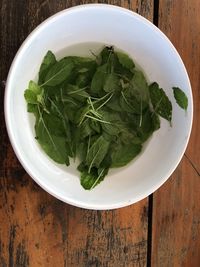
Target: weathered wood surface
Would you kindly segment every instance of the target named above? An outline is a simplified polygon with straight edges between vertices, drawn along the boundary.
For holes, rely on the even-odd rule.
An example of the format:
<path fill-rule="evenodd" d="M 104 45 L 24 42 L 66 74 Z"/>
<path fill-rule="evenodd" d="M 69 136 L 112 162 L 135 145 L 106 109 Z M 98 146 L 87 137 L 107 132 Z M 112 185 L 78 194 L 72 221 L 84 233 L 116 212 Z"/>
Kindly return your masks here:
<path fill-rule="evenodd" d="M 194 120 L 192 133 L 188 148 L 182 161 L 172 176 L 153 196 L 153 215 L 152 258 L 152 266 L 170 267 L 174 266 L 189 267 L 196 267 L 200 266 L 200 176 L 200 140 L 199 136 L 200 130 L 200 72 L 200 18 L 199 14 L 200 6 L 200 1 L 196 0 L 185 0 L 181 1 L 177 0 L 171 1 L 159 0 L 159 28 L 164 31 L 174 44 L 182 57 L 188 71 L 190 77 L 193 90 L 194 102 Z"/>
<path fill-rule="evenodd" d="M 60 267 L 64 266 L 71 267 L 107 266 L 115 267 L 122 266 L 129 267 L 147 265 L 147 242 L 148 220 L 148 199 L 126 208 L 113 211 L 90 211 L 72 207 L 57 200 L 39 188 L 25 172 L 16 158 L 9 142 L 6 132 L 3 114 L 3 101 L 4 87 L 1 81 L 0 102 L 0 118 L 1 122 L 0 133 L 1 142 L 0 151 L 0 267 L 34 267 L 43 266 L 47 267 L 56 266 Z M 5 82 L 10 65 L 15 54 L 22 42 L 27 36 L 38 24 L 51 15 L 65 8 L 84 3 L 94 3 L 95 1 L 60 0 L 56 1 L 52 0 L 0 0 L 0 56 L 1 60 L 0 69 L 0 80 Z M 153 1 L 112 0 L 114 1 L 96 1 L 99 2 L 119 5 L 136 11 L 151 20 L 153 19 Z"/>
<path fill-rule="evenodd" d="M 170 179 L 150 198 L 129 207 L 113 211 L 90 211 L 72 207 L 57 200 L 39 188 L 25 172 L 15 157 L 6 133 L 3 114 L 3 102 L 4 86 L 1 82 L 0 99 L 1 103 L 0 108 L 0 138 L 1 142 L 0 151 L 0 267 L 51 266 L 83 267 L 100 266 L 116 267 L 120 266 L 131 267 L 143 266 L 162 267 L 180 266 L 196 267 L 200 266 L 200 181 L 199 177 L 200 169 L 200 140 L 198 136 L 200 124 L 200 96 L 199 92 L 200 82 L 199 76 L 200 64 L 200 19 L 199 15 L 200 5 L 200 0 L 154 0 L 147 1 L 139 0 L 88 1 L 70 0 L 19 0 L 0 0 L 0 56 L 1 60 L 0 69 L 0 82 L 5 81 L 12 60 L 21 43 L 38 24 L 51 15 L 65 8 L 79 4 L 99 2 L 119 5 L 136 11 L 152 21 L 153 19 L 172 41 L 181 55 L 188 70 L 193 89 L 194 99 L 194 125 L 188 148 L 183 159 Z"/>

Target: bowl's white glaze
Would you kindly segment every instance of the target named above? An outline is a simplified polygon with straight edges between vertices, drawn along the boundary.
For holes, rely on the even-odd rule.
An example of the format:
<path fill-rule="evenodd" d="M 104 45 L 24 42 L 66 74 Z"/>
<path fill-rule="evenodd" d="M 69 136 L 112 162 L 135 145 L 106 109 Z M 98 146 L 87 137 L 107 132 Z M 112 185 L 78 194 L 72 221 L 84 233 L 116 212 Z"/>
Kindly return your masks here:
<path fill-rule="evenodd" d="M 158 28 L 141 16 L 125 9 L 108 5 L 91 4 L 68 9 L 56 14 L 45 21 L 32 32 L 21 46 L 11 66 L 6 85 L 5 104 L 5 115 L 8 133 L 15 152 L 23 166 L 30 175 L 43 189 L 64 202 L 80 207 L 92 209 L 110 209 L 122 207 L 136 202 L 146 197 L 160 187 L 172 173 L 181 159 L 188 143 L 192 125 L 193 109 L 192 93 L 189 79 L 183 63 L 179 55 L 169 40 Z M 29 81 L 36 76 L 42 59 L 47 50 L 51 50 L 57 55 L 68 47 L 77 44 L 86 42 L 111 44 L 127 52 L 144 70 L 150 82 L 157 81 L 163 87 L 173 104 L 173 113 L 172 128 L 167 122 L 162 120 L 161 129 L 154 133 L 144 152 L 134 161 L 126 167 L 117 170 L 112 170 L 102 183 L 91 191 L 85 191 L 80 185 L 78 172 L 73 164 L 69 168 L 56 164 L 43 153 L 34 138 L 33 125 L 34 121 L 26 111 L 26 105 L 23 95 Z M 190 102 L 186 113 L 177 106 L 173 97 L 172 86 L 180 86 L 186 93 Z"/>

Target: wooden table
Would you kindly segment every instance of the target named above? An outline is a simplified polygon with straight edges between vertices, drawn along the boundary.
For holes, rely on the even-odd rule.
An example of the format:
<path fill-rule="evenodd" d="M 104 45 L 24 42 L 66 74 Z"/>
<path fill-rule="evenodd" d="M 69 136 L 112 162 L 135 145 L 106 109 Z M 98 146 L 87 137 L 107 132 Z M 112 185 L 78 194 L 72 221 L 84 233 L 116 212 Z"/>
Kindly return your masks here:
<path fill-rule="evenodd" d="M 115 4 L 135 11 L 152 21 L 170 38 L 182 57 L 190 76 L 194 98 L 194 120 L 193 129 L 188 148 L 181 162 L 174 173 L 166 183 L 150 197 L 126 208 L 110 211 L 93 211 L 81 209 L 65 204 L 46 193 L 29 177 L 17 160 L 8 139 L 4 122 L 3 105 L 4 82 L 1 82 L 0 98 L 1 102 L 1 120 L 0 135 L 1 139 L 0 152 L 0 261 L 0 267 L 23 267 L 27 266 L 36 267 L 40 266 L 49 267 L 94 267 L 135 267 L 144 266 L 167 267 L 179 266 L 200 267 L 200 140 L 198 135 L 200 128 L 200 17 L 200 0 L 112 0 L 108 1 L 64 0 L 0 0 L 0 23 L 1 27 L 0 38 L 0 81 L 5 81 L 12 60 L 21 43 L 34 28 L 45 19 L 56 12 L 74 5 L 97 2 Z"/>

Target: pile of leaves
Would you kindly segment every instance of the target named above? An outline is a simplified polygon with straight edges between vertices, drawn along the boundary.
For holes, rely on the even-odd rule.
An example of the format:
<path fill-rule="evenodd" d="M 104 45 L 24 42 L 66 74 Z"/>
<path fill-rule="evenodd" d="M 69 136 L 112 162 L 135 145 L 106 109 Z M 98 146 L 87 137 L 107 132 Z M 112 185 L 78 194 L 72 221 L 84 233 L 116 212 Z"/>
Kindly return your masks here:
<path fill-rule="evenodd" d="M 58 163 L 70 165 L 70 158 L 78 157 L 80 161 L 78 168 L 81 174 L 81 185 L 86 189 L 92 189 L 103 180 L 108 172 L 109 168 L 116 167 L 121 167 L 127 164 L 141 152 L 143 144 L 152 134 L 156 130 L 160 129 L 160 121 L 159 116 L 163 117 L 171 123 L 172 117 L 172 104 L 163 90 L 155 83 L 148 85 L 147 81 L 142 71 L 137 69 L 132 59 L 127 55 L 119 51 L 115 51 L 113 47 L 104 47 L 100 54 L 90 58 L 71 56 L 65 57 L 57 61 L 55 55 L 50 51 L 47 52 L 40 67 L 38 82 L 30 81 L 29 86 L 24 95 L 27 102 L 28 112 L 35 114 L 35 128 L 36 138 L 39 143 L 48 156 Z M 180 103 L 185 110 L 187 107 L 187 99 L 184 93 L 178 88 L 173 88 L 178 103 Z"/>

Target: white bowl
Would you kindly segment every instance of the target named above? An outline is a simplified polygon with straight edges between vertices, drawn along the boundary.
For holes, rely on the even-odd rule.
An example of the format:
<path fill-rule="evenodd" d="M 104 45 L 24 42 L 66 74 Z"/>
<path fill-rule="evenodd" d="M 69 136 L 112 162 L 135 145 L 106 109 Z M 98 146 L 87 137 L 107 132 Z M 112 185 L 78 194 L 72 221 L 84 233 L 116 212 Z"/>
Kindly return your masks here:
<path fill-rule="evenodd" d="M 136 202 L 146 197 L 160 187 L 172 173 L 181 159 L 186 148 L 191 131 L 193 112 L 193 103 L 190 82 L 182 60 L 172 44 L 160 30 L 140 15 L 116 6 L 92 4 L 68 9 L 54 15 L 37 27 L 27 38 L 19 50 L 11 66 L 6 85 L 5 104 L 5 115 L 8 133 L 15 152 L 22 165 L 34 180 L 45 190 L 57 198 L 67 203 L 80 207 L 99 210 L 123 207 Z M 74 165 L 67 167 L 55 163 L 45 155 L 34 138 L 34 118 L 27 113 L 26 104 L 23 94 L 29 80 L 36 78 L 42 58 L 49 49 L 59 56 L 63 56 L 65 52 L 73 53 L 72 46 L 84 42 L 111 44 L 127 52 L 141 67 L 145 72 L 150 82 L 157 81 L 164 89 L 172 102 L 173 108 L 172 128 L 167 121 L 161 120 L 161 129 L 155 132 L 141 155 L 129 165 L 123 168 L 111 170 L 103 182 L 91 191 L 86 191 L 80 186 L 79 174 Z M 186 113 L 176 104 L 173 95 L 172 86 L 180 86 L 188 96 L 189 105 Z M 81 54 L 86 53 L 85 48 L 81 51 L 75 51 Z"/>

